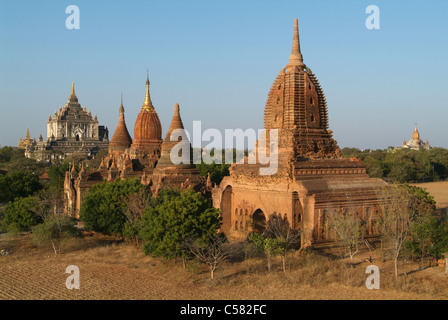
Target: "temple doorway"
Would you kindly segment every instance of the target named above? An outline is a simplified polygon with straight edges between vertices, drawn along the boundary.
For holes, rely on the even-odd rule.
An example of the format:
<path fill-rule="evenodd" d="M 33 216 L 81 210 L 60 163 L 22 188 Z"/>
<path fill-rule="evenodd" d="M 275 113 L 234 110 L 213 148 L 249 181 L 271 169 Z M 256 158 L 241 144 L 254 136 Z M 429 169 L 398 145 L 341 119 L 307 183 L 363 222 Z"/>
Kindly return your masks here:
<path fill-rule="evenodd" d="M 253 213 L 252 218 L 252 227 L 253 231 L 258 233 L 261 234 L 265 231 L 266 227 L 266 218 L 262 210 L 260 209 L 258 209 Z"/>
<path fill-rule="evenodd" d="M 303 213 L 303 209 L 297 192 L 294 191 L 292 194 L 292 202 L 293 214 L 291 226 L 294 229 L 299 229 L 302 223 Z"/>
<path fill-rule="evenodd" d="M 222 224 L 221 228 L 223 232 L 229 231 L 231 227 L 232 223 L 231 222 L 231 217 L 232 199 L 233 191 L 231 186 L 227 186 L 224 191 L 222 195 L 221 209 L 222 213 Z"/>

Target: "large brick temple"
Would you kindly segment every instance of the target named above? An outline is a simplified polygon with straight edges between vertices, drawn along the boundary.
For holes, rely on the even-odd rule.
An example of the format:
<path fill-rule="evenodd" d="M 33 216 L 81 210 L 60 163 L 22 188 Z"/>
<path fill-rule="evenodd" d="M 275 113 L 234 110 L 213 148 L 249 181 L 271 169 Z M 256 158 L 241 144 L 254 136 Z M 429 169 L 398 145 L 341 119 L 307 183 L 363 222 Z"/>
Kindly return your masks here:
<path fill-rule="evenodd" d="M 299 40 L 298 23 L 296 18 L 294 29 L 292 51 L 287 65 L 281 69 L 270 90 L 264 112 L 265 136 L 268 144 L 271 130 L 276 128 L 278 135 L 278 168 L 273 175 L 260 175 L 260 168 L 264 166 L 259 163 L 232 164 L 230 168 L 230 176 L 224 178 L 220 184 L 212 192 L 214 206 L 222 209 L 223 229 L 230 236 L 243 237 L 252 231 L 262 232 L 270 215 L 275 213 L 287 218 L 291 225 L 297 228 L 302 224 L 305 231 L 307 244 L 329 242 L 331 237 L 328 228 L 328 214 L 353 208 L 365 222 L 367 235 L 374 236 L 376 232 L 372 223 L 378 210 L 377 190 L 387 184 L 382 180 L 369 178 L 364 164 L 357 158 L 349 159 L 342 157 L 338 146 L 329 129 L 327 105 L 324 93 L 316 77 L 304 63 Z M 270 147 L 260 145 L 259 139 L 253 153 Z"/>

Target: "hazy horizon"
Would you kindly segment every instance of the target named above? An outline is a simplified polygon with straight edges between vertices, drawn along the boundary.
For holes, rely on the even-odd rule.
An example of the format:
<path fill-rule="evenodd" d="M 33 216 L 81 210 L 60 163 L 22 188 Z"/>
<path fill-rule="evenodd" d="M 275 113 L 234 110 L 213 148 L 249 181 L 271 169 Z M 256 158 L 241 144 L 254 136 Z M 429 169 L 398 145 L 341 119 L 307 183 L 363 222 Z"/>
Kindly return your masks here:
<path fill-rule="evenodd" d="M 287 64 L 291 49 L 294 19 L 298 17 L 301 49 L 305 63 L 316 75 L 326 96 L 329 115 L 329 126 L 340 148 L 379 149 L 400 145 L 411 138 L 416 122 L 423 141 L 429 140 L 431 146 L 448 148 L 448 96 L 447 83 L 448 63 L 445 56 L 448 48 L 447 3 L 441 1 L 257 1 L 215 1 L 127 1 L 7 1 L 1 0 L 0 5 L 0 92 L 1 123 L 0 146 L 16 146 L 29 127 L 31 138 L 46 137 L 47 118 L 67 102 L 73 80 L 80 104 L 98 115 L 99 124 L 108 127 L 110 140 L 118 122 L 118 112 L 122 92 L 127 126 L 132 138 L 135 121 L 145 98 L 146 71 L 149 67 L 151 99 L 160 118 L 164 137 L 171 121 L 175 103 L 179 102 L 181 116 L 186 129 L 191 132 L 193 121 L 202 121 L 202 129 L 215 128 L 224 133 L 224 129 L 262 129 L 265 104 L 271 86 L 280 70 Z M 376 4 L 380 10 L 380 30 L 368 30 L 365 25 L 367 5 Z M 66 29 L 66 7 L 73 4 L 80 8 L 80 30 Z"/>

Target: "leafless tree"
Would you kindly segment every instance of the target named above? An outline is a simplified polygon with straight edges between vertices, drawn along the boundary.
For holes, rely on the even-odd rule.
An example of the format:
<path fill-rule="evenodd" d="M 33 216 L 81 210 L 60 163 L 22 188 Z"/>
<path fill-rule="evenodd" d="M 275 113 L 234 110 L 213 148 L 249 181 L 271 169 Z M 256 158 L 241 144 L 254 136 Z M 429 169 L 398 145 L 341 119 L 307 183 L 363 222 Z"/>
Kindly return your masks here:
<path fill-rule="evenodd" d="M 249 274 L 250 270 L 250 268 L 249 259 L 255 255 L 259 252 L 259 249 L 251 242 L 246 240 L 243 245 L 243 249 L 242 250 L 244 254 L 244 259 L 247 273 Z"/>
<path fill-rule="evenodd" d="M 229 249 L 226 244 L 227 241 L 225 237 L 219 234 L 214 235 L 210 235 L 205 242 L 200 239 L 187 239 L 183 245 L 196 257 L 203 263 L 207 265 L 210 271 L 210 277 L 213 281 L 214 277 L 214 273 L 220 264 L 228 259 L 230 254 Z"/>
<path fill-rule="evenodd" d="M 356 212 L 355 207 L 348 207 L 339 209 L 331 208 L 328 209 L 328 223 L 330 232 L 334 235 L 334 240 L 341 244 L 345 248 L 348 250 L 351 264 L 353 265 L 353 258 L 358 253 L 364 237 L 364 229 L 363 222 Z"/>
<path fill-rule="evenodd" d="M 132 240 L 138 248 L 139 244 L 139 238 L 138 231 L 139 227 L 140 219 L 144 211 L 149 204 L 148 197 L 149 199 L 149 193 L 146 188 L 142 188 L 138 193 L 131 194 L 126 197 L 124 201 L 125 201 L 126 207 L 125 215 L 128 223 L 130 227 L 134 230 L 131 232 L 132 236 L 131 240 Z"/>
<path fill-rule="evenodd" d="M 389 253 L 394 261 L 394 265 L 395 277 L 398 277 L 398 261 L 403 248 L 403 245 L 408 238 L 410 230 L 411 215 L 412 199 L 406 191 L 394 186 L 380 191 L 378 195 L 380 199 L 381 215 L 381 237 L 385 247 L 386 252 Z"/>
<path fill-rule="evenodd" d="M 52 189 L 45 189 L 40 191 L 36 194 L 37 202 L 36 212 L 44 221 L 50 215 L 62 214 L 63 210 L 63 194 Z"/>
<path fill-rule="evenodd" d="M 302 231 L 302 229 L 296 230 L 291 228 L 291 227 L 285 215 L 282 219 L 281 215 L 274 213 L 269 218 L 264 235 L 267 238 L 277 239 L 279 245 L 277 249 L 280 254 L 282 259 L 282 263 L 283 271 L 286 272 L 286 259 L 287 255 L 291 250 L 300 246 Z"/>

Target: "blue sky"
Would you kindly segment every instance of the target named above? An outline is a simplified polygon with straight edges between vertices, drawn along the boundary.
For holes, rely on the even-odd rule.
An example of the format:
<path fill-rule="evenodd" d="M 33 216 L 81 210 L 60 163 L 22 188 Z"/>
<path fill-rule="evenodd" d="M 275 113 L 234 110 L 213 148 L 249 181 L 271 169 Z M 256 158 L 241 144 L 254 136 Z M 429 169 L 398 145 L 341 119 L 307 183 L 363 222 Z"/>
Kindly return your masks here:
<path fill-rule="evenodd" d="M 269 90 L 279 71 L 287 64 L 291 48 L 294 20 L 298 17 L 302 53 L 306 64 L 317 76 L 325 92 L 329 113 L 329 125 L 340 147 L 377 148 L 400 145 L 404 139 L 410 140 L 416 121 L 423 140 L 429 139 L 431 145 L 448 148 L 448 59 L 448 2 L 442 0 L 434 1 L 375 0 L 317 1 L 229 1 L 100 1 L 49 1 L 0 0 L 0 145 L 16 145 L 29 126 L 32 137 L 46 136 L 46 124 L 49 114 L 65 104 L 74 81 L 79 102 L 98 115 L 99 122 L 109 128 L 111 137 L 118 121 L 119 97 L 123 93 L 127 125 L 132 137 L 135 120 L 144 100 L 146 71 L 149 67 L 152 100 L 161 120 L 164 135 L 169 126 L 175 102 L 180 104 L 182 118 L 187 130 L 192 131 L 192 121 L 202 120 L 202 129 L 262 128 L 264 108 Z M 380 30 L 369 30 L 365 27 L 366 7 L 372 4 L 380 8 Z M 66 7 L 73 4 L 80 8 L 80 30 L 70 30 L 65 27 Z"/>

